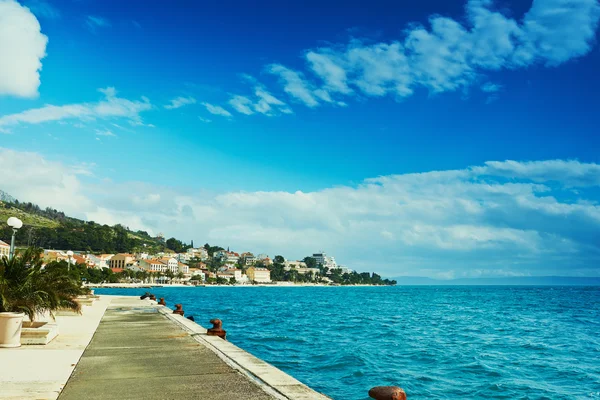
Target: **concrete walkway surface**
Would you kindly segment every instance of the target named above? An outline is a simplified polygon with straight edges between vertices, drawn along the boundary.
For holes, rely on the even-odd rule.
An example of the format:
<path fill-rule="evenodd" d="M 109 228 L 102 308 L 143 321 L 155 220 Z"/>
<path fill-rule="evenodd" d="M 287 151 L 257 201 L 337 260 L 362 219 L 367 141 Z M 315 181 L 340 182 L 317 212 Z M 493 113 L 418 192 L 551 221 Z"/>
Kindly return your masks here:
<path fill-rule="evenodd" d="M 247 400 L 287 399 L 294 400 L 318 400 L 327 398 L 304 385 L 290 376 L 219 337 L 207 336 L 204 328 L 181 316 L 173 314 L 171 309 L 152 302 L 131 297 L 113 297 L 111 302 L 92 340 L 60 396 L 58 400 L 98 399 L 115 400 L 119 399 L 146 400 L 158 399 Z"/>
<path fill-rule="evenodd" d="M 0 349 L 0 399 L 87 400 L 154 400 L 181 399 L 224 400 L 325 400 L 329 398 L 313 390 L 282 371 L 250 354 L 227 341 L 215 336 L 207 336 L 205 328 L 152 301 L 122 296 L 100 296 L 93 306 L 85 306 L 82 316 L 58 316 L 59 336 L 47 345 L 33 345 L 12 349 Z"/>
<path fill-rule="evenodd" d="M 95 302 L 93 306 L 83 306 L 83 315 L 57 316 L 56 321 L 59 326 L 59 335 L 47 345 L 27 345 L 16 348 L 0 348 L 0 399 L 22 400 L 31 399 L 53 400 L 57 398 L 94 334 L 103 315 L 112 299 L 103 297 Z"/>

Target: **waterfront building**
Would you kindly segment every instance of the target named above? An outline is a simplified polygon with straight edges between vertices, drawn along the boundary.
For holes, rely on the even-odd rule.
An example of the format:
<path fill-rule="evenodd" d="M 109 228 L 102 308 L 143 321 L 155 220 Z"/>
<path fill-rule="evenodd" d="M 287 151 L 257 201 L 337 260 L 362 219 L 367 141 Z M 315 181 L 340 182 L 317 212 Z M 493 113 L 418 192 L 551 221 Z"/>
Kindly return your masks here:
<path fill-rule="evenodd" d="M 217 272 L 216 276 L 222 278 L 229 280 L 233 278 L 237 281 L 241 281 L 242 279 L 242 271 L 239 269 L 227 269 L 229 270 Z"/>
<path fill-rule="evenodd" d="M 156 259 L 148 259 L 146 260 L 141 260 L 140 262 L 140 266 L 145 270 L 151 272 L 162 272 L 163 270 L 164 265 L 160 260 Z"/>
<path fill-rule="evenodd" d="M 189 260 L 193 257 L 193 253 L 185 252 L 187 253 L 181 253 L 177 254 L 177 258 L 179 262 L 189 262 Z"/>
<path fill-rule="evenodd" d="M 327 257 L 325 252 L 321 252 L 319 253 L 313 253 L 312 258 L 316 260 L 317 265 L 321 264 L 321 265 L 325 266 L 326 264 Z"/>
<path fill-rule="evenodd" d="M 199 248 L 193 248 L 187 249 L 187 254 L 189 254 L 190 258 L 194 258 L 195 257 L 201 259 L 199 260 L 204 260 L 208 259 L 208 254 L 207 250 L 201 247 Z"/>
<path fill-rule="evenodd" d="M 190 277 L 197 276 L 201 277 L 201 280 L 204 281 L 206 277 L 206 275 L 204 271 L 202 269 L 198 268 L 189 268 L 189 273 Z"/>
<path fill-rule="evenodd" d="M 334 269 L 338 267 L 335 259 L 333 256 L 329 257 L 327 256 L 325 252 L 322 251 L 318 253 L 313 253 L 312 258 L 316 260 L 317 265 L 322 265 L 323 267 L 327 267 L 331 269 Z"/>
<path fill-rule="evenodd" d="M 9 257 L 10 247 L 10 245 L 0 240 L 0 258 L 6 257 L 7 258 Z"/>
<path fill-rule="evenodd" d="M 246 266 L 252 265 L 256 263 L 257 259 L 252 253 L 248 252 L 245 252 L 241 254 L 240 258 L 242 261 L 243 265 L 247 265 Z"/>
<path fill-rule="evenodd" d="M 299 274 L 303 275 L 311 273 L 315 275 L 321 272 L 318 268 L 298 267 L 288 266 L 283 268 L 285 271 L 289 271 L 293 269 Z"/>
<path fill-rule="evenodd" d="M 100 255 L 88 254 L 87 257 L 93 264 L 93 268 L 99 269 L 108 268 L 109 266 L 109 261 L 112 257 L 114 255 L 110 254 L 102 254 Z"/>
<path fill-rule="evenodd" d="M 179 271 L 179 263 L 177 259 L 172 257 L 164 257 L 158 260 L 164 265 L 163 270 L 164 271 L 170 270 L 170 271 L 174 273 L 178 273 Z"/>
<path fill-rule="evenodd" d="M 110 259 L 109 264 L 111 269 L 117 268 L 122 270 L 135 263 L 135 257 L 131 254 L 124 253 L 120 253 L 115 255 Z"/>
<path fill-rule="evenodd" d="M 183 263 L 179 262 L 178 265 L 178 272 L 181 272 L 185 274 L 189 274 L 189 266 Z"/>
<path fill-rule="evenodd" d="M 53 250 L 44 250 L 44 253 L 43 258 L 46 263 L 54 261 L 67 261 L 68 257 L 66 253 L 61 251 Z"/>
<path fill-rule="evenodd" d="M 301 261 L 285 261 L 284 266 L 290 268 L 297 268 L 295 269 L 305 268 L 307 267 L 305 262 Z"/>
<path fill-rule="evenodd" d="M 260 282 L 264 283 L 271 282 L 270 275 L 270 271 L 266 268 L 252 266 L 248 268 L 246 272 L 247 276 L 250 281 Z"/>

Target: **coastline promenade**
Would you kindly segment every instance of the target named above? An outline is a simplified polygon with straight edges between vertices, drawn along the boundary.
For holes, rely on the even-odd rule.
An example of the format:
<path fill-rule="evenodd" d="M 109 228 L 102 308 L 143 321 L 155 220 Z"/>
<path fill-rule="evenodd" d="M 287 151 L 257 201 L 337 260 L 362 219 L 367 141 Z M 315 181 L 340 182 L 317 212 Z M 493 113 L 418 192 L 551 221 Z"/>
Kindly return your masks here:
<path fill-rule="evenodd" d="M 324 400 L 329 398 L 312 390 L 289 375 L 217 336 L 207 336 L 205 328 L 152 301 L 123 296 L 100 296 L 100 300 L 80 317 L 69 317 L 73 323 L 81 318 L 88 318 L 86 337 L 80 336 L 77 348 L 69 349 L 66 338 L 52 346 L 53 342 L 46 346 L 26 346 L 0 354 L 3 366 L 0 372 L 8 374 L 0 378 L 0 399 L 57 399 L 63 400 L 84 399 L 237 399 L 260 400 L 274 399 L 305 400 Z M 68 361 L 63 353 L 70 351 Z M 61 339 L 62 331 L 55 341 Z M 7 364 L 12 364 L 12 373 Z"/>

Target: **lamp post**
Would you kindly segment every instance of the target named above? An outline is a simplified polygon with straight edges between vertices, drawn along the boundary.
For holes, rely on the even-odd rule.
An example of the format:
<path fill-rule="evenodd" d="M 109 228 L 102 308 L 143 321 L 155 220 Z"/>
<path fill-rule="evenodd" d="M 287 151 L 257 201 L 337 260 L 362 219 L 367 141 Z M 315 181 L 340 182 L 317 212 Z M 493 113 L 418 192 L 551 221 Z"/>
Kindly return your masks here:
<path fill-rule="evenodd" d="M 14 257 L 15 249 L 15 237 L 18 229 L 22 228 L 23 223 L 21 220 L 15 217 L 12 217 L 8 218 L 7 223 L 13 229 L 13 233 L 11 238 L 11 242 L 9 256 L 9 260 L 10 260 Z"/>
<path fill-rule="evenodd" d="M 70 272 L 70 266 L 72 263 L 73 255 L 74 255 L 73 251 L 70 250 L 66 253 L 68 257 L 68 269 Z"/>

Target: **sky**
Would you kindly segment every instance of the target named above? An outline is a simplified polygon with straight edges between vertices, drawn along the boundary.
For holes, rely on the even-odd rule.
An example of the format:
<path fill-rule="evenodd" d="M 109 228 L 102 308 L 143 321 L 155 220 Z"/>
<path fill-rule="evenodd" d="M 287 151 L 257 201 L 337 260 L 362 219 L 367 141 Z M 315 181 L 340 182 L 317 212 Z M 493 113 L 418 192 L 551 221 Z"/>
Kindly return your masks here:
<path fill-rule="evenodd" d="M 389 276 L 425 276 L 439 279 L 552 275 L 571 276 L 600 276 L 600 136 L 599 132 L 600 52 L 598 44 L 599 0 L 482 0 L 362 1 L 242 2 L 70 0 L 0 0 L 0 188 L 18 199 L 56 208 L 76 217 L 195 241 L 298 260 L 322 249 L 348 267 Z"/>

